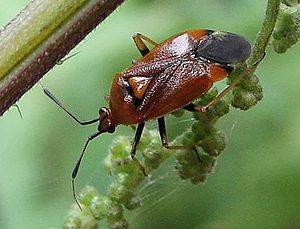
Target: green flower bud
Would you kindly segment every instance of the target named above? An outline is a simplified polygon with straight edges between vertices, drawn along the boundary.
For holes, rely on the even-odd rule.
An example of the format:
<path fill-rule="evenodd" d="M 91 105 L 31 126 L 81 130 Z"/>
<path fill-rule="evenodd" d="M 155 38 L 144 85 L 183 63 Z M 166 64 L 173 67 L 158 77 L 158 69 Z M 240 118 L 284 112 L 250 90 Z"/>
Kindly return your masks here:
<path fill-rule="evenodd" d="M 207 154 L 201 154 L 200 157 L 200 172 L 203 174 L 207 174 L 212 172 L 214 167 L 216 163 L 216 161 L 215 157 L 212 156 Z"/>
<path fill-rule="evenodd" d="M 68 217 L 65 223 L 64 224 L 63 228 L 66 229 L 81 228 L 81 222 L 80 215 L 78 214 L 74 214 L 73 216 L 72 212 Z"/>
<path fill-rule="evenodd" d="M 196 132 L 193 131 L 195 130 L 187 130 L 182 136 L 182 137 L 179 144 L 181 144 L 187 146 L 192 146 L 196 144 L 197 142 L 197 138 L 195 136 Z M 196 128 L 195 126 L 194 128 Z"/>
<path fill-rule="evenodd" d="M 129 228 L 129 224 L 127 220 L 124 218 L 122 218 L 118 220 L 109 220 L 108 223 L 110 229 L 125 229 Z"/>
<path fill-rule="evenodd" d="M 179 176 L 183 179 L 190 179 L 193 184 L 196 184 L 200 182 L 204 182 L 208 173 L 212 171 L 216 161 L 212 156 L 204 154 L 199 154 L 198 152 L 198 157 L 196 153 L 197 152 L 183 152 L 178 154 L 176 158 L 177 162 L 175 166 L 175 168 L 179 174 Z"/>
<path fill-rule="evenodd" d="M 206 181 L 207 177 L 207 175 L 205 174 L 200 174 L 197 176 L 191 177 L 191 179 L 190 179 L 192 184 L 196 184 L 195 185 L 200 183 L 204 183 Z"/>
<path fill-rule="evenodd" d="M 228 113 L 229 111 L 230 105 L 228 104 L 230 104 L 228 99 L 223 99 L 219 101 L 215 104 L 215 106 L 211 108 L 212 112 L 215 114 L 213 115 L 220 117 Z"/>
<path fill-rule="evenodd" d="M 123 213 L 123 209 L 121 205 L 115 202 L 111 202 L 111 203 L 108 208 L 107 220 L 109 228 L 114 229 L 119 229 L 128 228 L 129 224 L 127 220 L 124 218 Z"/>
<path fill-rule="evenodd" d="M 152 149 L 149 149 L 145 151 L 143 155 L 144 155 L 144 160 L 146 167 L 154 169 L 158 167 L 160 165 L 162 158 L 162 156 L 160 152 L 156 150 Z"/>
<path fill-rule="evenodd" d="M 106 217 L 107 213 L 107 210 L 109 205 L 111 201 L 106 197 L 102 196 L 96 196 L 92 199 L 91 203 L 90 210 L 93 215 L 96 218 L 94 219 L 100 220 Z"/>
<path fill-rule="evenodd" d="M 281 4 L 277 22 L 275 29 L 273 33 L 273 40 L 272 42 L 274 50 L 279 53 L 283 53 L 289 48 L 293 45 L 296 44 L 300 37 L 300 4 L 296 5 L 289 1 L 288 5 L 295 5 L 293 6 L 289 6 L 282 4 Z"/>
<path fill-rule="evenodd" d="M 115 182 L 111 184 L 109 188 L 109 192 L 108 197 L 112 200 L 121 203 L 125 202 L 126 199 L 129 198 L 130 194 L 130 192 L 128 188 L 121 184 L 117 182 Z"/>
<path fill-rule="evenodd" d="M 208 154 L 214 156 L 218 156 L 225 148 L 225 137 L 224 133 L 219 130 L 214 133 L 206 137 L 200 144 L 203 150 Z"/>
<path fill-rule="evenodd" d="M 236 87 L 233 91 L 233 100 L 231 101 L 231 105 L 242 110 L 247 110 L 256 105 L 258 101 L 262 98 L 262 94 L 261 93 L 255 94 L 255 93 L 245 89 Z"/>
<path fill-rule="evenodd" d="M 295 6 L 300 3 L 300 1 L 298 0 L 282 0 L 282 2 L 288 6 Z"/>
<path fill-rule="evenodd" d="M 110 201 L 107 207 L 107 217 L 108 221 L 117 221 L 123 218 L 123 211 L 124 211 L 122 206 L 118 203 L 111 201 Z"/>
<path fill-rule="evenodd" d="M 171 113 L 173 115 L 176 117 L 180 117 L 183 116 L 184 112 L 185 114 L 185 110 L 183 109 L 179 109 Z"/>
<path fill-rule="evenodd" d="M 96 196 L 100 196 L 99 195 L 98 191 L 93 187 L 91 186 L 86 186 L 79 194 L 79 195 L 78 199 L 80 203 L 88 208 L 91 204 L 92 199 Z"/>
<path fill-rule="evenodd" d="M 244 78 L 242 81 L 238 86 L 239 87 L 247 90 L 252 92 L 256 92 L 257 93 L 262 92 L 262 88 L 258 78 L 255 74 L 251 74 Z"/>
<path fill-rule="evenodd" d="M 157 131 L 152 131 L 145 129 L 144 129 L 142 138 L 141 138 L 139 143 L 138 146 L 138 151 L 142 152 L 146 149 L 150 147 L 148 146 L 154 143 L 152 142 L 155 142 L 155 139 L 158 138 L 158 134 Z"/>
<path fill-rule="evenodd" d="M 65 222 L 63 227 L 64 229 L 83 228 L 97 228 L 97 221 L 91 212 L 89 208 L 90 208 L 90 204 L 93 200 L 90 200 L 90 193 L 89 192 L 86 196 L 82 195 L 83 199 L 83 203 L 82 204 L 83 210 L 81 211 L 76 204 L 73 205 L 71 210 Z"/>
<path fill-rule="evenodd" d="M 127 209 L 132 210 L 138 208 L 142 205 L 141 200 L 140 198 L 136 196 L 132 196 L 128 201 L 124 203 L 124 205 Z"/>
<path fill-rule="evenodd" d="M 111 158 L 112 160 L 128 158 L 131 147 L 131 139 L 127 137 L 122 136 L 118 136 L 114 141 L 111 146 L 110 150 Z"/>

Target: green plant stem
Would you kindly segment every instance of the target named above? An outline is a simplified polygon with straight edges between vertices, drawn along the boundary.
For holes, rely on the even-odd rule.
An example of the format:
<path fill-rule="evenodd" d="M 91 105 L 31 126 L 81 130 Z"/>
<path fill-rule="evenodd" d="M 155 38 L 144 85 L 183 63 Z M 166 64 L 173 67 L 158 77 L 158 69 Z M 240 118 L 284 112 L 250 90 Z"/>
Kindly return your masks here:
<path fill-rule="evenodd" d="M 264 56 L 272 34 L 275 27 L 278 16 L 280 5 L 280 0 L 268 0 L 267 5 L 265 16 L 262 26 L 253 45 L 251 54 L 247 61 L 247 65 L 246 69 L 243 65 L 237 67 L 233 73 L 228 77 L 229 88 L 233 97 L 231 103 L 232 106 L 238 108 L 242 110 L 247 110 L 256 105 L 258 101 L 262 99 L 263 95 L 262 92 L 262 88 L 257 77 L 254 74 L 258 65 L 262 60 Z M 252 83 L 249 82 L 252 81 Z"/>
<path fill-rule="evenodd" d="M 255 41 L 252 50 L 252 52 L 249 59 L 248 58 L 247 64 L 251 66 L 255 64 L 259 61 L 260 61 L 263 56 L 267 46 L 269 43 L 269 41 L 275 26 L 279 10 L 280 4 L 280 0 L 268 0 L 267 5 L 265 17 L 264 21 Z"/>
<path fill-rule="evenodd" d="M 46 73 L 54 66 L 91 31 L 112 12 L 125 0 L 33 0 L 28 4 L 26 8 L 5 26 L 0 32 L 0 116 L 23 95 L 28 90 Z"/>

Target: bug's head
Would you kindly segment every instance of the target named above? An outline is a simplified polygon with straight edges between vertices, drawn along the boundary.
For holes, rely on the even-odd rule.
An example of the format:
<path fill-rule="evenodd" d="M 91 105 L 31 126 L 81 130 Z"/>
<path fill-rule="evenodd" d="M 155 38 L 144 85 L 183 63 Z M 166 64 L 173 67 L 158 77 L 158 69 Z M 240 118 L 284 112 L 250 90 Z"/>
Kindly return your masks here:
<path fill-rule="evenodd" d="M 250 55 L 251 50 L 251 46 L 249 42 L 243 37 L 239 35 L 231 33 L 225 32 L 218 32 L 210 31 L 207 35 L 199 44 L 196 50 L 198 56 L 220 63 L 227 64 L 233 64 L 242 63 L 246 61 Z"/>
<path fill-rule="evenodd" d="M 99 118 L 100 116 L 99 122 L 98 129 L 100 132 L 104 132 L 113 133 L 115 130 L 116 125 L 114 124 L 111 113 L 109 109 L 105 107 L 101 107 L 99 111 Z"/>

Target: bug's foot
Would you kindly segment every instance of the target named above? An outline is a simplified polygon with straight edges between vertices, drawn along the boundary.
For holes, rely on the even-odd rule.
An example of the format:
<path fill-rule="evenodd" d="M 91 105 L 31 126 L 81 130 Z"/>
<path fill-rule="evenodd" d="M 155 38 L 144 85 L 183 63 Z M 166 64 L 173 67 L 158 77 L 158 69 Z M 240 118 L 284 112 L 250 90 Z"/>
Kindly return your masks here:
<path fill-rule="evenodd" d="M 148 173 L 146 171 L 145 167 L 141 164 L 138 162 L 138 164 L 139 168 L 145 177 L 148 177 Z"/>
<path fill-rule="evenodd" d="M 210 106 L 204 106 L 201 108 L 201 112 L 207 112 L 210 108 Z"/>
<path fill-rule="evenodd" d="M 139 161 L 136 157 L 135 159 L 135 156 L 131 155 L 131 159 L 136 162 L 137 165 L 145 177 L 149 176 L 148 175 L 145 168 Z"/>
<path fill-rule="evenodd" d="M 200 106 L 196 108 L 196 111 L 205 113 L 206 112 L 211 108 L 208 104 L 207 106 Z"/>

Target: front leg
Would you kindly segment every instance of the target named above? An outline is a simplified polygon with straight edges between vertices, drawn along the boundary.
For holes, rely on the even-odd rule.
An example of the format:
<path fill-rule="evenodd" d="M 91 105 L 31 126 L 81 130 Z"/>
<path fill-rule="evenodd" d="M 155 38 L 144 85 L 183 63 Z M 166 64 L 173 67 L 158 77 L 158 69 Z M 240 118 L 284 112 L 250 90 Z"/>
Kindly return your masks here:
<path fill-rule="evenodd" d="M 147 176 L 147 174 L 144 167 L 135 156 L 136 154 L 137 147 L 140 141 L 145 124 L 144 122 L 139 124 L 138 124 L 135 135 L 131 150 L 131 158 L 136 162 L 140 169 L 142 171 L 145 176 Z"/>
<path fill-rule="evenodd" d="M 208 111 L 211 107 L 209 104 L 205 106 L 197 105 L 196 105 L 192 103 L 191 103 L 187 105 L 182 108 L 184 109 L 191 112 L 204 112 Z"/>

